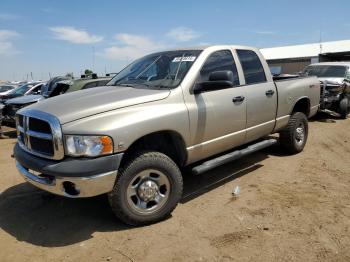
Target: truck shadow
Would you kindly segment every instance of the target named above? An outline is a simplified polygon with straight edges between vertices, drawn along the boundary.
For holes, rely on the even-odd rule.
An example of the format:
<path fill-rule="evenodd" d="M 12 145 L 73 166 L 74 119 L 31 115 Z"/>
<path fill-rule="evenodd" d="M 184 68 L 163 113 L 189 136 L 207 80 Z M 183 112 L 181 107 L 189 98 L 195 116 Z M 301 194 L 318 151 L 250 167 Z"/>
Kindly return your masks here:
<path fill-rule="evenodd" d="M 342 120 L 339 116 L 335 114 L 322 112 L 318 112 L 317 114 L 310 119 L 309 118 L 309 122 L 315 122 L 332 123 L 336 123 L 336 120 Z"/>
<path fill-rule="evenodd" d="M 49 247 L 65 246 L 87 240 L 93 237 L 93 232 L 106 232 L 126 230 L 130 227 L 118 222 L 109 207 L 106 195 L 101 196 L 88 199 L 69 199 L 44 192 L 27 183 L 23 183 L 12 187 L 3 192 L 0 196 L 0 225 L 2 229 L 13 236 L 19 241 L 24 241 L 35 245 Z"/>
<path fill-rule="evenodd" d="M 70 199 L 49 194 L 38 189 L 27 183 L 22 183 L 7 189 L 0 196 L 0 228 L 20 241 L 24 241 L 38 246 L 49 247 L 57 247 L 66 246 L 81 242 L 92 238 L 95 232 L 113 232 L 127 230 L 133 228 L 123 224 L 116 219 L 109 206 L 106 195 L 84 199 Z M 184 180 L 184 195 L 181 203 L 185 204 L 193 199 L 202 195 L 213 189 L 217 188 L 223 184 L 245 175 L 263 166 L 260 162 L 272 155 L 282 156 L 278 147 L 275 146 L 253 154 L 236 162 L 230 163 L 201 175 L 195 176 L 185 171 Z"/>
<path fill-rule="evenodd" d="M 9 138 L 17 138 L 17 136 L 16 131 L 4 131 L 3 134 L 4 135 Z"/>
<path fill-rule="evenodd" d="M 262 167 L 264 165 L 258 164 L 269 156 L 262 151 L 241 159 L 214 169 L 202 174 L 198 175 L 194 175 L 189 171 L 185 171 L 184 180 L 184 188 L 183 197 L 180 203 L 184 204 L 224 184 L 232 181 L 236 179 L 252 172 Z"/>

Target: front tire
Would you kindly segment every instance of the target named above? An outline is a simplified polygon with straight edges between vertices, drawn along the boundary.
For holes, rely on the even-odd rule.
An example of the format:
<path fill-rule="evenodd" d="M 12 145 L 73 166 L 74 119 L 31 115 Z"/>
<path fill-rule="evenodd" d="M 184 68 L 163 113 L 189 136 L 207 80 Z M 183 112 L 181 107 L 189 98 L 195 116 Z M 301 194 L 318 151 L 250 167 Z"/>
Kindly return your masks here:
<path fill-rule="evenodd" d="M 141 152 L 131 159 L 121 168 L 112 192 L 109 193 L 109 201 L 114 214 L 123 222 L 130 225 L 139 226 L 157 222 L 169 216 L 175 208 L 182 197 L 183 183 L 181 172 L 172 159 L 162 153 L 156 152 Z"/>
<path fill-rule="evenodd" d="M 280 132 L 280 143 L 284 150 L 291 154 L 295 154 L 302 151 L 306 143 L 308 135 L 308 122 L 307 118 L 305 114 L 300 112 L 295 112 L 290 118 L 287 127 Z"/>
<path fill-rule="evenodd" d="M 339 103 L 339 112 L 341 116 L 342 119 L 346 119 L 349 112 L 349 99 L 346 97 L 344 97 Z"/>

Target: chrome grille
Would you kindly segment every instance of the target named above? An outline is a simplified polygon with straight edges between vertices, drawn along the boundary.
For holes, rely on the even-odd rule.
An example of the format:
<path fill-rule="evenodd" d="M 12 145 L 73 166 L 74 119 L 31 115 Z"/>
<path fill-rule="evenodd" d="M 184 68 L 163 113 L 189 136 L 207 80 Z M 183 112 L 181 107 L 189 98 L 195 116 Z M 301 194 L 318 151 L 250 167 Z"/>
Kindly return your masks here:
<path fill-rule="evenodd" d="M 64 151 L 63 147 L 61 127 L 59 122 L 57 118 L 50 114 L 43 112 L 35 110 L 30 109 L 28 110 L 23 110 L 18 114 L 16 116 L 16 124 L 18 132 L 18 142 L 22 149 L 30 153 L 41 157 L 58 160 L 64 158 Z"/>

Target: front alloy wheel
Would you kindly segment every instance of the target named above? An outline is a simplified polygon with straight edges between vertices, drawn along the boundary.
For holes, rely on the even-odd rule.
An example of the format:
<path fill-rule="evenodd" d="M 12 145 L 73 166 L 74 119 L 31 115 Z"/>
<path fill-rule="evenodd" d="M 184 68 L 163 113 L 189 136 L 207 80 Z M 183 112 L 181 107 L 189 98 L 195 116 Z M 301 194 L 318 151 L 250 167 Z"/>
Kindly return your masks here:
<path fill-rule="evenodd" d="M 118 218 L 126 224 L 135 225 L 143 225 L 153 223 L 161 220 L 169 216 L 180 200 L 182 195 L 183 184 L 181 172 L 175 162 L 163 153 L 157 152 L 141 152 L 124 164 L 119 171 L 117 179 L 113 189 L 109 194 L 109 201 L 113 211 Z"/>

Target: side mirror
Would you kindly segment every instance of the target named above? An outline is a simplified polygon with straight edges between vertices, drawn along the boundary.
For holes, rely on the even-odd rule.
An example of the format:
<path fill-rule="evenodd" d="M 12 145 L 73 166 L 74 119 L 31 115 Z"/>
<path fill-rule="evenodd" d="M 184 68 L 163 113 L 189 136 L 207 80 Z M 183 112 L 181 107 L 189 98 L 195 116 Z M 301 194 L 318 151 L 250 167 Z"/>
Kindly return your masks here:
<path fill-rule="evenodd" d="M 210 73 L 209 76 L 209 80 L 198 83 L 194 86 L 193 92 L 194 94 L 198 94 L 202 92 L 219 90 L 229 88 L 234 86 L 234 77 L 232 71 L 226 70 L 224 71 L 215 71 Z"/>

